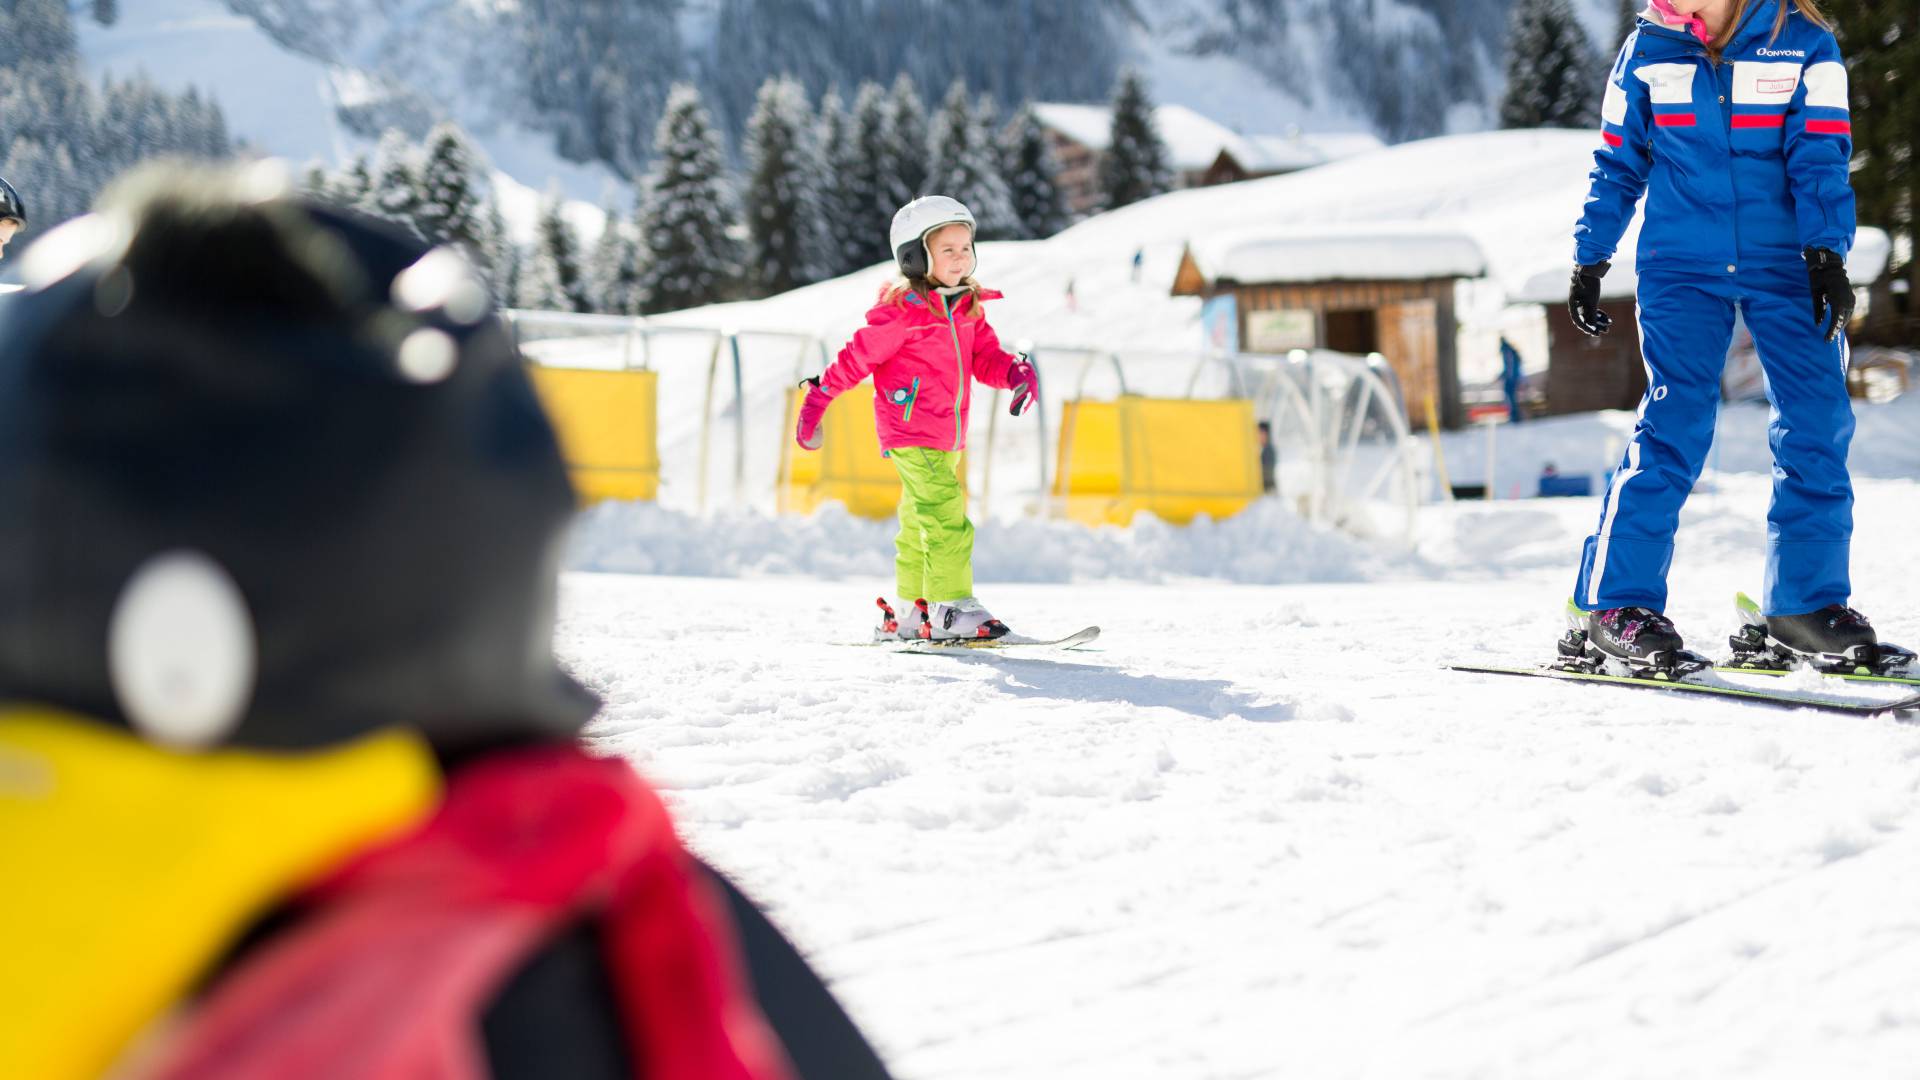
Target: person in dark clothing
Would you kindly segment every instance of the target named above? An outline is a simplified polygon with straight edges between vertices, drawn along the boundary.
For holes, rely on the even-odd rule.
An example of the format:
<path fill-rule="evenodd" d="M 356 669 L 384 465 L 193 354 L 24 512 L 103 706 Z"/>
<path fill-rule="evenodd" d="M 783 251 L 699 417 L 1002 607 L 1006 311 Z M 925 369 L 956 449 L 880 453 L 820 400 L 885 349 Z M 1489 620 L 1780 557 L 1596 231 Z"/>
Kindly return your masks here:
<path fill-rule="evenodd" d="M 62 1080 L 113 1073 L 145 1079 L 373 1077 L 884 1078 L 885 1067 L 796 952 L 742 894 L 686 852 L 659 797 L 625 762 L 590 755 L 579 734 L 600 704 L 552 655 L 559 541 L 576 505 L 554 434 L 483 284 L 461 256 L 347 211 L 299 199 L 272 171 L 164 166 L 128 178 L 105 198 L 102 211 L 48 234 L 63 258 L 42 261 L 0 314 L 0 791 L 0 814 L 9 888 L 0 891 L 0 1075 Z"/>
<path fill-rule="evenodd" d="M 1519 353 L 1503 335 L 1499 344 L 1502 360 L 1502 389 L 1509 411 L 1509 420 L 1515 424 L 1524 420 L 1519 395 L 1524 373 Z"/>
<path fill-rule="evenodd" d="M 3 178 L 0 178 L 0 256 L 4 256 L 5 248 L 27 224 L 27 216 L 24 204 L 16 189 Z"/>
<path fill-rule="evenodd" d="M 1271 424 L 1269 421 L 1259 421 L 1257 426 L 1260 451 L 1260 462 L 1263 493 L 1272 494 L 1277 490 L 1276 474 L 1277 460 L 1277 450 L 1273 443 Z"/>

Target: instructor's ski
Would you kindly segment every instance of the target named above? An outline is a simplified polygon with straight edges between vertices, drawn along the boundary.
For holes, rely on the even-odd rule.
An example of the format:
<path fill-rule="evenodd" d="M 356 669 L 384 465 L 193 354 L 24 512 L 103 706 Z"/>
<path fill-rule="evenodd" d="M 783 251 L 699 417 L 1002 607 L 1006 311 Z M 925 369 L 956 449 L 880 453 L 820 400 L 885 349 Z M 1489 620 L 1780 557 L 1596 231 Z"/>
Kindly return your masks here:
<path fill-rule="evenodd" d="M 1707 681 L 1704 672 L 1673 679 L 1628 676 L 1568 670 L 1551 666 L 1449 665 L 1452 670 L 1468 673 L 1534 677 L 1635 688 L 1697 694 L 1787 708 L 1805 708 L 1856 715 L 1871 715 L 1920 709 L 1920 693 L 1887 700 L 1849 699 L 1796 690 L 1740 687 L 1719 680 Z"/>

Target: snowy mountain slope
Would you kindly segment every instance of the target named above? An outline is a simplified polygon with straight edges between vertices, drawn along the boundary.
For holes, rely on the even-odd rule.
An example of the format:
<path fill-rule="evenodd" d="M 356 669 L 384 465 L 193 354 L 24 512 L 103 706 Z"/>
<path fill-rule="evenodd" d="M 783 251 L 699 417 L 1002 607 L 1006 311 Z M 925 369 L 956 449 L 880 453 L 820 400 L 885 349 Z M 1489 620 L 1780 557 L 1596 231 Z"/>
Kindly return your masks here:
<path fill-rule="evenodd" d="M 80 51 L 89 75 L 122 77 L 145 70 L 160 86 L 177 91 L 195 85 L 221 104 L 233 136 L 299 167 L 312 159 L 342 166 L 356 154 L 373 150 L 374 140 L 357 135 L 341 122 L 339 112 L 381 92 L 378 79 L 350 63 L 324 63 L 286 48 L 251 19 L 234 13 L 223 0 L 145 0 L 124 6 L 113 27 L 102 27 L 90 19 L 76 19 Z M 556 154 L 549 135 L 497 119 L 481 100 L 451 94 L 442 106 L 469 130 L 494 168 L 513 180 L 506 205 L 510 226 L 530 237 L 539 193 L 551 182 L 587 206 L 579 220 L 597 234 L 598 215 L 589 211 L 613 193 L 618 207 L 631 206 L 631 190 L 604 166 L 569 163 Z"/>
<path fill-rule="evenodd" d="M 166 87 L 200 83 L 224 106 L 236 136 L 300 163 L 315 157 L 338 162 L 361 142 L 346 139 L 338 110 L 363 112 L 375 130 L 389 121 L 420 127 L 439 115 L 452 116 L 477 137 L 495 165 L 535 190 L 556 178 L 571 197 L 598 204 L 613 173 L 603 167 L 567 163 L 556 151 L 553 131 L 528 104 L 528 63 L 515 5 L 447 0 L 145 0 L 125 6 L 113 28 L 78 19 L 83 55 L 94 74 L 145 69 Z M 1114 4 L 1112 17 L 1122 22 L 1130 61 L 1146 70 L 1161 103 L 1186 105 L 1248 132 L 1385 130 L 1357 93 L 1351 69 L 1363 60 L 1332 48 L 1336 12 L 1351 40 L 1394 39 L 1416 25 L 1432 36 L 1457 31 L 1460 47 L 1485 51 L 1503 39 L 1505 28 L 1472 24 L 1450 30 L 1427 0 L 1384 0 L 1356 24 L 1351 13 L 1320 0 L 1277 8 L 1235 0 L 1185 0 L 1163 5 Z M 688 3 L 681 8 L 678 27 L 689 57 L 714 51 L 718 3 Z M 1502 73 L 1489 68 L 1473 102 L 1448 119 L 1448 131 L 1486 126 Z M 1583 0 L 1580 8 L 1597 35 L 1611 35 L 1612 0 Z M 1484 9 L 1504 11 L 1504 0 L 1454 0 L 1484 22 Z M 1406 64 L 1437 63 L 1412 54 L 1452 50 L 1411 50 Z M 1409 67 L 1404 82 L 1434 84 Z M 1052 48 L 1052 43 L 1012 43 L 1008 47 Z M 1245 28 L 1259 29 L 1247 46 Z"/>

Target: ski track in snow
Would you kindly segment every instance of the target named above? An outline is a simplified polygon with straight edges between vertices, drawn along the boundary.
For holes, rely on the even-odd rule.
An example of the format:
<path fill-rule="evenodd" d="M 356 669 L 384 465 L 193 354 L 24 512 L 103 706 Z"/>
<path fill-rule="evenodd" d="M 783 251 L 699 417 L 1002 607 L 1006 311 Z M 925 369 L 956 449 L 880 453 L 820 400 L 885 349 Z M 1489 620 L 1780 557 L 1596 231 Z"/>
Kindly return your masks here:
<path fill-rule="evenodd" d="M 1001 584 L 982 576 L 981 595 L 1022 634 L 1104 626 L 1096 651 L 905 654 L 859 646 L 884 579 L 687 578 L 571 573 L 564 579 L 560 652 L 608 701 L 590 735 L 662 784 L 690 845 L 757 896 L 816 963 L 901 1077 L 1170 1077 L 1913 1076 L 1920 1052 L 1920 724 L 1441 671 L 1452 660 L 1546 656 L 1596 499 L 1428 507 L 1418 556 L 1393 562 L 1395 580 L 1263 585 L 1200 581 Z M 1695 647 L 1718 649 L 1734 590 L 1758 588 L 1766 478 L 1735 475 L 1689 504 L 1675 559 L 1671 611 Z M 1861 481 L 1855 595 L 1888 640 L 1920 642 L 1920 597 L 1908 554 L 1920 513 L 1914 480 Z"/>

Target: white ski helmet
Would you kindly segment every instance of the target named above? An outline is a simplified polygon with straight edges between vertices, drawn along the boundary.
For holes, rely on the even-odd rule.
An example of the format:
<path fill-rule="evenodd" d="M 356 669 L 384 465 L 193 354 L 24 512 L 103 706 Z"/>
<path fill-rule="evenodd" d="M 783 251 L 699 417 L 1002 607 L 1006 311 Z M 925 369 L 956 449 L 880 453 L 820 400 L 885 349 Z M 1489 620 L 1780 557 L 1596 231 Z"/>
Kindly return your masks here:
<path fill-rule="evenodd" d="M 924 277 L 930 272 L 930 254 L 925 243 L 925 237 L 938 228 L 957 223 L 966 225 L 971 233 L 977 228 L 974 216 L 964 204 L 948 196 L 932 195 L 915 198 L 895 213 L 889 233 L 889 246 L 901 271 L 909 278 Z"/>

